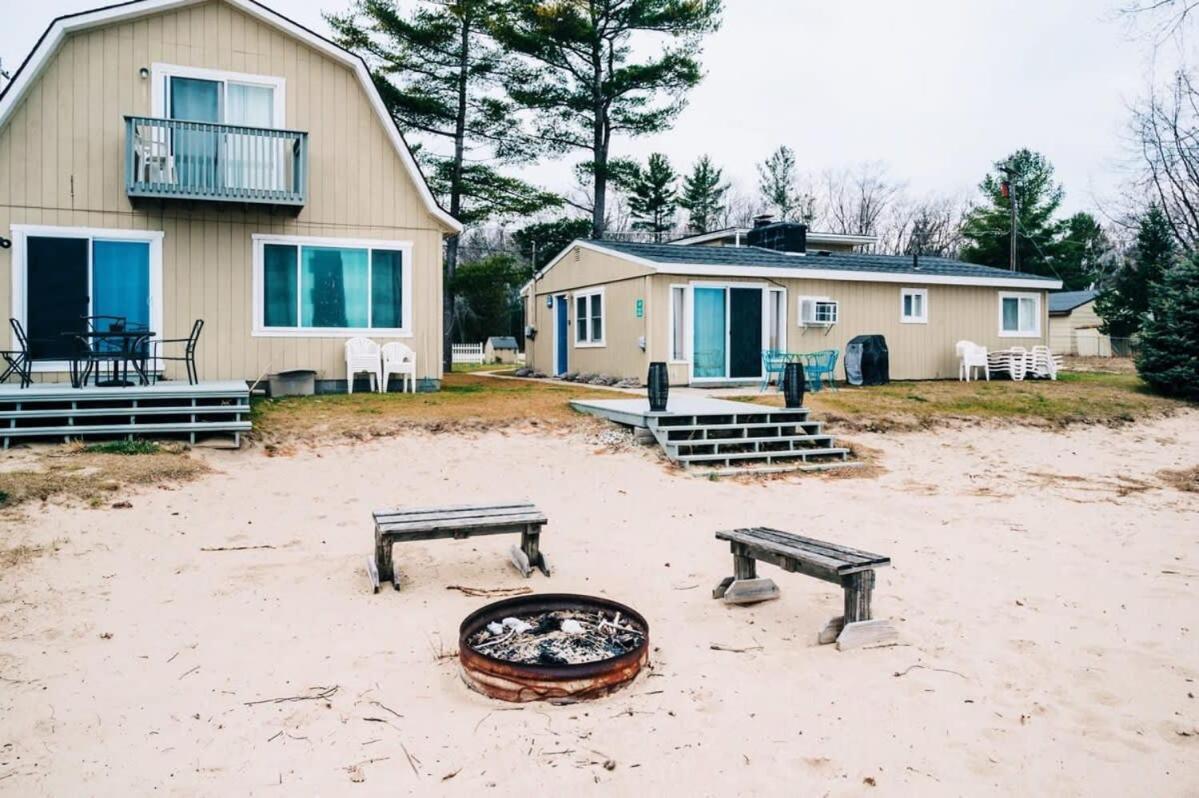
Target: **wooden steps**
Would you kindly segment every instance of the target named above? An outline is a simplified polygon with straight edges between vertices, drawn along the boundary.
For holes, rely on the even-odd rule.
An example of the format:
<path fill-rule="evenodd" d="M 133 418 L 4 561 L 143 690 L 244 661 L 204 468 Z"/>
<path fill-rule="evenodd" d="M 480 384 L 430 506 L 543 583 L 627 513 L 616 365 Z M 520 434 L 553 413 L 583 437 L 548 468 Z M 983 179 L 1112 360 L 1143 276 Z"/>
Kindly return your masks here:
<path fill-rule="evenodd" d="M 648 420 L 649 428 L 671 461 L 689 469 L 703 468 L 705 474 L 718 476 L 747 473 L 774 473 L 792 470 L 808 471 L 857 466 L 849 449 L 836 446 L 832 436 L 824 433 L 822 422 L 811 420 L 808 410 L 768 410 L 748 409 L 745 413 L 677 415 L 655 417 Z"/>
<path fill-rule="evenodd" d="M 0 386 L 0 436 L 6 449 L 13 440 L 69 440 L 83 438 L 181 437 L 195 444 L 198 436 L 215 436 L 239 446 L 241 434 L 251 430 L 249 391 L 243 380 L 190 384 L 173 382 L 115 388 L 86 387 L 77 389 L 65 384 L 36 384 L 24 389 L 8 385 Z"/>

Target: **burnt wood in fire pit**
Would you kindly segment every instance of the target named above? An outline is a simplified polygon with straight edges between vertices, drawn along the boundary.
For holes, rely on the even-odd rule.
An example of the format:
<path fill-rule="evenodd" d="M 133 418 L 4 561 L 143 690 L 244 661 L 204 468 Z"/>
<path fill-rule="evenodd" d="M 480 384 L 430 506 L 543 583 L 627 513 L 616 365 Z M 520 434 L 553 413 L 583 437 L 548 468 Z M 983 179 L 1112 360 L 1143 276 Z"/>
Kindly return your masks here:
<path fill-rule="evenodd" d="M 549 565 L 540 549 L 539 536 L 547 520 L 544 514 L 528 501 L 487 505 L 463 505 L 434 508 L 416 508 L 381 510 L 373 512 L 375 526 L 375 555 L 368 560 L 368 570 L 375 593 L 383 581 L 392 581 L 395 590 L 400 590 L 400 582 L 394 571 L 392 549 L 394 543 L 401 542 L 450 538 L 463 539 L 481 535 L 521 533 L 521 544 L 510 549 L 512 564 L 527 578 L 535 566 L 548 577 L 551 573 Z"/>
<path fill-rule="evenodd" d="M 564 702 L 600 697 L 629 684 L 648 661 L 648 625 L 641 615 L 627 606 L 607 599 L 569 594 L 538 594 L 507 599 L 486 606 L 469 615 L 460 625 L 459 654 L 463 677 L 469 687 L 490 697 L 517 702 L 540 700 Z"/>

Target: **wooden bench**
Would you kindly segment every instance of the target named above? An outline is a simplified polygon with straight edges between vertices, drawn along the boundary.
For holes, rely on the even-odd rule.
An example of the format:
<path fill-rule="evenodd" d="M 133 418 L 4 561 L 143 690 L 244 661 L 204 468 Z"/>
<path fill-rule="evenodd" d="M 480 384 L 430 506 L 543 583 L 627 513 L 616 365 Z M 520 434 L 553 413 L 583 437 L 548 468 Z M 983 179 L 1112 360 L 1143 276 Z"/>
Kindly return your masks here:
<path fill-rule="evenodd" d="M 891 564 L 888 557 L 768 528 L 746 528 L 716 532 L 716 538 L 729 541 L 734 561 L 734 576 L 725 579 L 713 590 L 713 597 L 734 604 L 746 604 L 778 598 L 780 590 L 771 579 L 757 577 L 756 561 L 769 563 L 791 572 L 796 572 L 841 585 L 844 590 L 844 614 L 830 621 L 819 635 L 819 643 L 837 643 L 839 650 L 867 645 L 893 644 L 897 639 L 897 633 L 889 621 L 871 619 L 871 601 L 875 578 L 874 569 Z"/>
<path fill-rule="evenodd" d="M 433 508 L 398 509 L 380 510 L 372 513 L 375 525 L 375 555 L 368 559 L 368 570 L 375 593 L 383 581 L 391 581 L 396 590 L 400 590 L 400 581 L 395 574 L 392 557 L 392 548 L 395 543 L 449 538 L 462 539 L 483 535 L 521 533 L 521 543 L 511 547 L 512 564 L 527 578 L 535 566 L 549 577 L 551 569 L 540 550 L 539 539 L 542 528 L 547 522 L 545 515 L 528 501 L 501 504 L 448 506 Z"/>

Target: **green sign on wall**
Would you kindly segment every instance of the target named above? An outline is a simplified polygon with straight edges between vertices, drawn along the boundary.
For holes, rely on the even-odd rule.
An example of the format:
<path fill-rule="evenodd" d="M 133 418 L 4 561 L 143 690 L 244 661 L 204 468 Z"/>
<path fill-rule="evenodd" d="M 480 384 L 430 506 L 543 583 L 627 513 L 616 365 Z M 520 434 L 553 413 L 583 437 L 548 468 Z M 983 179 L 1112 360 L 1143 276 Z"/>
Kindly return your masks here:
<path fill-rule="evenodd" d="M 644 302 L 641 298 L 636 300 L 635 308 L 636 318 L 643 318 L 644 312 Z"/>

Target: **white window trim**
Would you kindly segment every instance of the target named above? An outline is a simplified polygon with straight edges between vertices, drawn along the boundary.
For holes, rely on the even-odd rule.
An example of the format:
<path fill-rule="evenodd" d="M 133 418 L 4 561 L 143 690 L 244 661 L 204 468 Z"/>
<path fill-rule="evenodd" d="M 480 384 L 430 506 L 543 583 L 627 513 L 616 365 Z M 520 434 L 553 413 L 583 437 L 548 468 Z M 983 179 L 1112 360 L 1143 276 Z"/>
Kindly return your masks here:
<path fill-rule="evenodd" d="M 606 348 L 606 336 L 608 329 L 608 324 L 606 316 L 606 304 L 605 291 L 603 287 L 599 287 L 574 292 L 571 298 L 571 310 L 574 315 L 575 328 L 571 336 L 574 348 Z M 600 316 L 602 328 L 602 334 L 599 340 L 578 341 L 578 334 L 579 326 L 577 315 L 578 301 L 583 298 L 587 299 L 587 305 L 589 312 L 591 308 L 591 299 L 594 295 L 600 298 Z M 588 320 L 588 334 L 590 339 L 591 333 L 590 314 Z"/>
<path fill-rule="evenodd" d="M 690 337 L 687 323 L 691 317 L 691 310 L 692 294 L 687 284 L 671 284 L 669 288 L 668 337 L 668 363 L 682 365 L 690 362 Z M 676 290 L 683 290 L 683 340 L 681 344 L 682 359 L 673 358 L 675 348 L 674 344 L 675 314 L 673 297 Z"/>
<path fill-rule="evenodd" d="M 163 231 L 14 224 L 11 228 L 13 239 L 11 262 L 11 316 L 19 321 L 24 329 L 28 330 L 27 285 L 27 240 L 28 236 L 72 238 L 145 242 L 149 244 L 150 329 L 160 338 L 163 334 L 162 248 Z M 39 373 L 67 373 L 71 369 L 68 361 L 39 360 L 31 363 L 31 371 Z M 89 242 L 88 253 L 88 277 L 90 285 L 92 248 Z M 10 331 L 12 349 L 18 349 L 15 333 Z"/>
<path fill-rule="evenodd" d="M 924 288 L 916 288 L 906 287 L 900 289 L 900 322 L 906 324 L 928 324 L 928 289 Z M 922 314 L 919 316 L 906 316 L 904 307 L 905 299 L 910 296 L 917 296 L 921 297 L 921 306 Z"/>
<path fill-rule="evenodd" d="M 998 337 L 1007 338 L 1015 338 L 1038 339 L 1042 337 L 1042 301 L 1040 293 L 1022 292 L 999 292 L 997 301 L 998 309 Z M 1003 306 L 1004 299 L 1032 299 L 1035 307 L 1034 316 L 1034 329 L 1030 331 L 1004 331 Z"/>
<path fill-rule="evenodd" d="M 372 336 L 394 338 L 413 338 L 413 242 L 376 239 L 339 238 L 262 234 L 253 234 L 252 238 L 253 254 L 253 314 L 252 337 L 305 338 L 349 338 L 359 336 Z M 404 326 L 399 328 L 288 328 L 266 327 L 264 321 L 264 282 L 263 278 L 264 248 L 266 244 L 331 247 L 353 249 L 381 249 L 401 252 L 403 272 L 402 289 L 402 309 Z M 371 271 L 368 258 L 368 281 L 367 295 L 369 304 Z"/>
<path fill-rule="evenodd" d="M 820 296 L 806 295 L 797 297 L 796 314 L 798 327 L 803 328 L 811 327 L 818 328 L 828 328 L 838 323 L 840 319 L 839 308 L 839 301 L 827 296 Z M 829 303 L 836 306 L 835 317 L 834 321 L 818 321 L 806 322 L 803 317 L 803 303 L 806 301 L 812 301 L 818 303 Z"/>
<path fill-rule="evenodd" d="M 241 73 L 160 63 L 153 63 L 151 67 L 151 115 L 155 118 L 167 118 L 166 97 L 166 82 L 171 77 L 179 77 L 222 82 L 227 88 L 228 82 L 273 87 L 273 128 L 280 129 L 285 128 L 285 92 L 286 80 L 281 77 Z"/>

